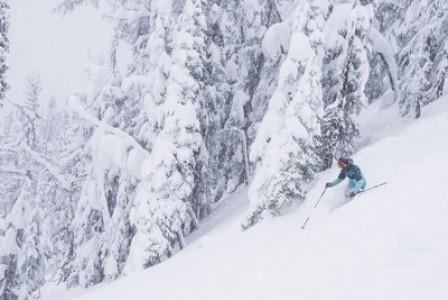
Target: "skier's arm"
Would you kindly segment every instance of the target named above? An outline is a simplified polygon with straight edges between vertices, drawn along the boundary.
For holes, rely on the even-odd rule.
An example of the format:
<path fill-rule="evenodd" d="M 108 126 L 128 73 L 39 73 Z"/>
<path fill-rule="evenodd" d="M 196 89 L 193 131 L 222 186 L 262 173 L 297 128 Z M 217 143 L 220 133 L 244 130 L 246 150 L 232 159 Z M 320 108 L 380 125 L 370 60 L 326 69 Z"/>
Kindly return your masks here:
<path fill-rule="evenodd" d="M 327 187 L 332 187 L 338 184 L 344 180 L 346 176 L 345 171 L 346 170 L 342 170 L 338 176 L 338 178 L 331 182 L 327 183 Z"/>
<path fill-rule="evenodd" d="M 338 178 L 331 182 L 329 182 L 328 186 L 331 187 L 332 187 L 338 184 L 344 180 L 339 177 Z"/>

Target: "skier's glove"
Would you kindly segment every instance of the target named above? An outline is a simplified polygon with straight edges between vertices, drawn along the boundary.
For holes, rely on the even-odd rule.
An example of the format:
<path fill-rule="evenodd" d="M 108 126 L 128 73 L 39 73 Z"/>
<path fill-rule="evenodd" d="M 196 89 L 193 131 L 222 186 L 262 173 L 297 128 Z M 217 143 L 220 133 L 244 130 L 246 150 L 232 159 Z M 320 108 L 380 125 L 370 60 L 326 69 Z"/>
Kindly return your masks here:
<path fill-rule="evenodd" d="M 331 182 L 327 182 L 325 186 L 327 188 L 328 188 L 332 187 L 332 183 Z"/>
<path fill-rule="evenodd" d="M 350 198 L 352 198 L 357 194 L 354 192 L 350 192 L 349 195 Z"/>

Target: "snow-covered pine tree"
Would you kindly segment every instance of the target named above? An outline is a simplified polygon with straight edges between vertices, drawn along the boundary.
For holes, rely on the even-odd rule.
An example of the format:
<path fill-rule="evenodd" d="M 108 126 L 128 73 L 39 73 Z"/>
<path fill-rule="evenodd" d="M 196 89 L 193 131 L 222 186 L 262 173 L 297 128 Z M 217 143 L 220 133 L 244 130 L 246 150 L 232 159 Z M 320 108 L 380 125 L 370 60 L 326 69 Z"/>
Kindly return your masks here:
<path fill-rule="evenodd" d="M 100 282 L 106 279 L 113 279 L 120 275 L 127 257 L 132 236 L 128 215 L 137 183 L 138 171 L 130 171 L 127 167 L 130 158 L 136 149 L 124 140 L 129 139 L 140 149 L 139 144 L 127 132 L 134 134 L 138 129 L 136 124 L 138 105 L 141 99 L 141 87 L 130 84 L 123 88 L 123 83 L 118 72 L 112 71 L 112 61 L 109 65 L 102 62 L 91 65 L 90 69 L 91 83 L 84 98 L 85 105 L 91 107 L 96 116 L 87 116 L 89 132 L 87 146 L 80 155 L 86 158 L 86 175 L 80 185 L 81 191 L 73 225 L 73 248 L 69 254 L 70 259 L 65 266 L 62 280 L 67 282 L 68 286 L 80 285 L 86 287 Z M 138 166 L 138 161 L 133 163 Z"/>
<path fill-rule="evenodd" d="M 325 1 L 306 0 L 299 4 L 289 20 L 290 24 L 291 39 L 287 56 L 281 67 L 277 88 L 270 101 L 268 110 L 262 122 L 251 153 L 252 160 L 257 163 L 256 174 L 249 191 L 249 196 L 251 203 L 248 213 L 242 223 L 242 228 L 248 228 L 262 218 L 265 211 L 269 213 L 278 214 L 292 203 L 299 203 L 304 200 L 307 190 L 307 185 L 313 178 L 315 172 L 320 163 L 319 159 L 315 153 L 315 139 L 320 135 L 319 118 L 322 113 L 322 94 L 320 81 L 322 62 L 322 48 L 324 35 L 325 19 L 328 13 L 329 3 Z"/>
<path fill-rule="evenodd" d="M 16 106 L 20 109 L 23 116 L 22 124 L 27 146 L 36 151 L 39 147 L 38 142 L 38 129 L 39 109 L 40 103 L 39 103 L 42 90 L 40 75 L 36 73 L 31 75 L 27 81 L 28 84 L 26 97 L 23 105 Z"/>
<path fill-rule="evenodd" d="M 153 126 L 153 121 L 159 117 L 156 112 L 146 109 L 148 94 L 152 91 L 157 94 L 159 87 L 149 76 L 153 70 L 152 62 L 158 63 L 156 57 L 149 64 L 147 45 L 156 46 L 149 42 L 151 21 L 152 5 L 156 5 L 156 1 L 135 1 L 121 2 L 111 2 L 112 10 L 119 15 L 111 14 L 115 24 L 115 32 L 111 54 L 111 60 L 106 83 L 96 100 L 94 108 L 98 111 L 97 116 L 103 121 L 124 132 L 140 146 L 124 146 L 127 158 L 122 164 L 109 168 L 104 175 L 105 194 L 107 202 L 107 214 L 102 241 L 102 262 L 105 280 L 115 279 L 122 273 L 126 264 L 135 230 L 130 221 L 129 215 L 136 196 L 136 191 L 141 179 L 140 166 L 148 155 L 147 150 L 151 149 L 157 126 Z M 122 74 L 116 69 L 120 61 L 116 55 L 118 45 L 123 41 L 131 47 L 133 59 L 128 66 L 126 74 Z M 120 11 L 127 11 L 126 17 L 124 19 Z"/>
<path fill-rule="evenodd" d="M 398 61 L 399 85 L 400 89 L 399 102 L 400 112 L 402 116 L 418 117 L 423 106 L 437 99 L 447 91 L 446 79 L 447 75 L 447 44 L 446 40 L 447 32 L 447 1 L 417 1 L 397 0 L 378 3 L 378 7 L 375 15 L 379 30 L 382 34 L 395 43 L 395 52 Z"/>
<path fill-rule="evenodd" d="M 389 68 L 385 61 L 384 54 L 373 51 L 369 51 L 368 56 L 368 62 L 370 67 L 370 71 L 369 78 L 365 86 L 365 92 L 369 105 L 384 96 L 389 96 L 385 93 L 391 90 L 395 90 L 395 86 L 391 84 L 392 80 L 391 79 L 392 75 Z M 396 100 L 394 95 L 398 93 L 396 91 L 391 98 L 382 100 L 385 108 L 390 105 Z"/>
<path fill-rule="evenodd" d="M 18 118 L 15 135 L 16 135 L 16 144 L 14 153 L 16 157 L 17 169 L 23 170 L 23 175 L 20 179 L 21 183 L 12 211 L 8 214 L 9 226 L 15 228 L 16 239 L 18 240 L 15 255 L 16 255 L 18 286 L 17 296 L 21 299 L 33 299 L 38 297 L 39 289 L 44 283 L 45 266 L 43 248 L 43 238 L 41 234 L 41 225 L 43 204 L 40 200 L 39 191 L 39 181 L 42 175 L 43 168 L 36 161 L 36 152 L 39 148 L 38 139 L 38 128 L 39 118 L 38 113 L 41 88 L 39 75 L 32 75 L 28 81 L 28 91 L 24 103 L 14 105 Z"/>
<path fill-rule="evenodd" d="M 104 272 L 105 280 L 112 280 L 117 278 L 123 271 L 129 254 L 131 242 L 134 234 L 134 230 L 129 220 L 129 216 L 136 192 L 137 180 L 134 176 L 124 173 L 119 177 L 115 177 L 120 182 L 114 181 L 114 182 L 118 188 L 116 195 L 115 204 L 113 208 L 113 213 L 109 222 L 109 226 L 105 227 L 105 238 L 103 246 L 104 256 Z"/>
<path fill-rule="evenodd" d="M 159 56 L 160 52 L 149 55 L 153 51 L 166 51 L 167 25 L 157 14 L 170 6 L 160 1 L 145 2 L 139 1 L 111 1 L 110 19 L 115 22 L 116 28 L 111 55 L 111 65 L 97 66 L 91 67 L 92 84 L 88 91 L 85 106 L 95 111 L 95 117 L 87 116 L 88 121 L 92 123 L 95 134 L 90 138 L 86 151 L 91 156 L 88 174 L 83 184 L 83 190 L 76 214 L 74 229 L 73 259 L 66 265 L 65 280 L 71 285 L 89 286 L 103 280 L 116 278 L 121 272 L 126 261 L 134 231 L 129 220 L 129 212 L 134 203 L 136 186 L 139 184 L 141 164 L 147 152 L 140 145 L 148 149 L 152 148 L 155 138 L 160 130 L 164 117 L 161 110 L 157 110 L 164 102 L 165 77 L 164 72 L 165 68 L 163 56 Z M 124 41 L 132 46 L 133 58 L 126 74 L 120 74 L 116 68 L 117 62 L 116 52 L 119 41 Z M 157 27 L 156 34 L 149 36 L 150 25 Z M 64 7 L 69 10 L 74 7 L 69 6 Z"/>
<path fill-rule="evenodd" d="M 420 116 L 421 107 L 435 100 L 447 91 L 446 81 L 448 69 L 448 44 L 447 40 L 448 32 L 448 2 L 444 1 L 414 1 L 405 4 L 407 8 L 402 21 L 398 26 L 399 33 L 397 41 L 401 49 L 398 54 L 399 67 L 400 71 L 401 95 L 399 104 L 401 114 L 417 118 Z"/>
<path fill-rule="evenodd" d="M 31 132 L 30 128 L 35 128 L 33 123 L 29 125 L 31 118 L 22 121 L 20 128 L 18 140 L 24 140 L 23 144 L 19 144 L 14 154 L 16 165 L 12 166 L 8 166 L 22 171 L 17 179 L 20 181 L 20 188 L 11 196 L 14 196 L 12 209 L 8 212 L 6 237 L 9 244 L 3 245 L 9 253 L 2 253 L 3 259 L 11 264 L 6 270 L 4 286 L 2 287 L 3 293 L 9 294 L 5 299 L 34 299 L 37 297 L 39 288 L 44 282 L 44 276 L 45 270 L 42 237 L 40 233 L 41 227 L 41 214 L 42 208 L 37 191 L 38 187 L 39 167 L 28 161 L 32 159 L 29 154 L 31 150 L 29 143 L 34 143 L 36 140 Z M 21 112 L 27 111 L 22 106 Z M 24 113 L 17 114 L 23 118 Z"/>
<path fill-rule="evenodd" d="M 289 44 L 289 40 L 291 33 L 289 32 L 290 28 L 287 20 L 291 11 L 285 11 L 282 15 L 279 11 L 280 2 L 276 1 L 268 1 L 264 4 L 267 21 L 262 23 L 267 28 L 262 40 L 258 44 L 262 51 L 262 64 L 259 68 L 259 82 L 252 94 L 251 105 L 252 110 L 250 114 L 250 119 L 251 127 L 248 131 L 249 140 L 253 142 L 259 124 L 265 114 L 271 97 L 275 90 L 280 67 L 287 53 Z"/>
<path fill-rule="evenodd" d="M 356 140 L 360 135 L 356 117 L 367 102 L 365 94 L 365 87 L 369 74 L 369 67 L 367 57 L 367 36 L 371 23 L 373 9 L 372 5 L 363 6 L 356 0 L 351 3 L 343 3 L 335 6 L 327 24 L 328 43 L 324 60 L 324 73 L 322 81 L 324 92 L 325 114 L 321 121 L 322 135 L 320 142 L 320 155 L 323 160 L 322 168 L 330 167 L 335 157 L 353 154 Z M 341 22 L 341 16 L 347 17 Z"/>
<path fill-rule="evenodd" d="M 15 168 L 3 168 L 7 163 L 12 161 L 14 157 L 14 149 L 5 149 L 4 145 L 6 145 L 11 137 L 12 121 L 13 121 L 11 113 L 12 109 L 4 106 L 5 93 L 8 87 L 8 84 L 6 78 L 7 65 L 6 61 L 9 48 L 9 6 L 7 0 L 0 0 L 0 112 L 2 119 L 0 122 L 0 144 L 0 167 L 0 193 L 2 196 L 2 200 L 0 206 L 0 218 L 5 217 L 12 204 L 18 186 L 18 182 L 10 179 L 20 176 L 20 171 Z"/>
<path fill-rule="evenodd" d="M 244 182 L 248 183 L 251 176 L 247 156 L 248 149 L 247 145 L 254 139 L 257 127 L 252 125 L 260 121 L 267 107 L 268 100 L 275 87 L 275 80 L 279 64 L 277 60 L 267 61 L 261 46 L 264 34 L 271 25 L 280 21 L 281 17 L 277 9 L 278 1 L 274 0 L 265 0 L 261 1 L 217 1 L 209 2 L 209 8 L 207 12 L 208 35 L 209 39 L 208 43 L 207 82 L 206 86 L 207 92 L 207 129 L 205 138 L 209 155 L 207 171 L 208 185 L 208 198 L 211 198 L 211 205 L 219 200 L 223 194 L 233 192 L 238 186 Z"/>
<path fill-rule="evenodd" d="M 60 280 L 65 281 L 69 287 L 80 285 L 86 287 L 96 284 L 104 280 L 114 279 L 120 275 L 127 257 L 130 242 L 133 236 L 128 216 L 135 190 L 136 179 L 126 172 L 121 172 L 121 167 L 108 165 L 106 160 L 100 157 L 107 154 L 102 147 L 110 147 L 110 143 L 119 140 L 112 135 L 106 135 L 98 129 L 94 137 L 90 138 L 90 143 L 100 148 L 87 150 L 91 157 L 87 162 L 88 167 L 87 174 L 82 183 L 82 188 L 74 216 L 73 229 L 74 233 L 72 247 L 66 256 L 67 260 L 62 273 Z M 119 143 L 112 146 L 119 147 Z"/>
<path fill-rule="evenodd" d="M 148 43 L 150 20 L 160 20 L 155 14 L 149 17 L 152 11 L 157 11 L 157 1 L 149 2 L 135 1 L 119 2 L 111 1 L 111 20 L 115 22 L 115 36 L 112 47 L 110 64 L 99 63 L 91 68 L 91 75 L 94 80 L 87 93 L 86 103 L 95 113 L 95 117 L 90 118 L 95 134 L 90 139 L 87 151 L 91 157 L 88 175 L 85 180 L 81 199 L 76 214 L 75 227 L 74 259 L 66 266 L 69 276 L 65 279 L 70 286 L 75 285 L 89 286 L 104 280 L 113 279 L 120 275 L 126 262 L 134 232 L 129 219 L 129 213 L 134 202 L 136 189 L 139 183 L 141 164 L 147 154 L 145 149 L 151 149 L 154 137 L 160 129 L 158 120 L 162 116 L 155 108 L 160 104 L 161 92 L 166 87 L 156 79 L 164 77 L 162 69 L 157 67 L 165 61 L 157 54 L 147 56 L 151 49 L 165 49 L 157 41 L 165 42 L 164 24 L 157 21 L 161 35 Z M 119 62 L 116 57 L 117 47 L 120 41 L 128 43 L 132 49 L 133 57 L 126 74 L 120 74 L 116 67 Z M 123 18 L 123 11 L 127 12 Z"/>
<path fill-rule="evenodd" d="M 2 247 L 0 247 L 0 295 L 1 299 L 10 300 L 17 300 L 19 297 L 20 284 L 21 285 L 19 276 L 20 272 L 18 268 L 18 262 L 19 250 L 23 243 L 23 229 L 22 222 L 23 218 L 22 213 L 22 209 L 18 207 L 22 204 L 16 201 L 3 224 L 2 229 L 6 232 L 0 236 L 0 240 Z"/>
<path fill-rule="evenodd" d="M 70 176 L 61 172 L 62 168 L 52 160 L 58 161 L 61 165 L 64 160 L 69 160 L 67 150 L 72 144 L 65 139 L 78 140 L 72 135 L 65 135 L 64 129 L 67 125 L 62 118 L 49 118 L 51 122 L 44 119 L 51 115 L 47 112 L 41 115 L 40 102 L 40 95 L 41 87 L 38 76 L 32 76 L 28 81 L 28 91 L 25 99 L 22 103 L 8 102 L 7 110 L 12 117 L 5 134 L 0 138 L 2 142 L 0 153 L 7 159 L 1 160 L 0 173 L 7 172 L 15 176 L 7 176 L 6 185 L 12 188 L 7 194 L 8 198 L 7 202 L 12 204 L 12 208 L 7 207 L 8 222 L 11 234 L 17 236 L 17 241 L 14 254 L 11 258 L 17 273 L 16 280 L 8 281 L 14 287 L 6 286 L 6 290 L 15 289 L 20 299 L 31 299 L 39 296 L 39 288 L 45 283 L 45 274 L 59 268 L 64 261 L 61 257 L 70 245 L 66 240 L 69 239 L 69 225 L 71 221 L 70 215 L 73 204 L 69 195 L 70 192 L 76 193 L 76 189 L 71 190 L 71 183 Z M 49 267 L 46 261 L 56 264 Z M 49 130 L 53 130 L 53 135 L 48 134 Z M 61 122 L 59 127 L 55 122 Z M 70 171 L 76 171 L 75 167 Z"/>
<path fill-rule="evenodd" d="M 207 54 L 209 58 L 206 62 L 207 72 L 205 77 L 207 98 L 205 105 L 206 117 L 206 129 L 204 138 L 209 154 L 206 171 L 207 182 L 206 183 L 209 202 L 201 213 L 202 217 L 208 214 L 212 205 L 220 199 L 224 193 L 233 191 L 243 180 L 241 136 L 240 126 L 244 123 L 244 114 L 241 110 L 240 101 L 246 101 L 247 99 L 234 98 L 234 87 L 243 76 L 242 72 L 238 78 L 239 59 L 238 52 L 243 46 L 242 30 L 236 30 L 242 28 L 242 7 L 241 2 L 233 1 L 214 1 L 209 3 L 206 20 L 208 29 Z M 231 116 L 238 118 L 235 122 L 227 122 Z"/>
<path fill-rule="evenodd" d="M 101 282 L 104 278 L 104 267 L 101 259 L 102 237 L 104 230 L 104 219 L 105 210 L 103 205 L 100 204 L 106 201 L 97 191 L 98 189 L 95 185 L 95 178 L 91 178 L 97 175 L 93 166 L 84 182 L 84 183 L 75 213 L 75 217 L 73 225 L 74 232 L 73 249 L 74 253 L 68 257 L 72 260 L 64 267 L 64 279 L 67 283 L 68 287 L 79 285 L 85 287 Z M 95 202 L 98 205 L 94 206 Z"/>
<path fill-rule="evenodd" d="M 56 158 L 60 168 L 64 170 L 63 176 L 70 183 L 62 188 L 58 181 L 51 177 L 40 182 L 40 192 L 45 200 L 45 207 L 42 223 L 46 237 L 44 244 L 45 255 L 47 259 L 46 271 L 49 278 L 60 281 L 67 276 L 67 262 L 73 260 L 73 250 L 74 238 L 73 227 L 74 213 L 79 197 L 81 185 L 85 175 L 86 155 L 83 148 L 85 141 L 85 124 L 77 119 L 72 118 L 58 103 L 55 99 L 50 99 L 47 109 L 42 112 L 42 123 L 40 133 L 41 154 L 47 157 Z"/>
<path fill-rule="evenodd" d="M 176 12 L 178 16 L 177 23 L 172 23 L 173 36 L 170 44 L 171 50 L 169 69 L 165 70 L 166 78 L 162 79 L 166 86 L 166 92 L 164 96 L 162 110 L 163 117 L 160 129 L 151 149 L 151 155 L 143 167 L 144 177 L 136 199 L 136 207 L 133 209 L 131 219 L 137 230 L 131 249 L 129 260 L 129 269 L 147 267 L 155 264 L 170 256 L 180 248 L 184 247 L 184 236 L 197 226 L 197 222 L 194 210 L 195 187 L 198 183 L 197 169 L 204 150 L 200 122 L 201 117 L 199 110 L 203 95 L 203 88 L 204 64 L 202 60 L 205 54 L 205 22 L 204 9 L 202 0 L 186 0 L 183 6 L 172 6 L 180 11 L 166 10 L 158 14 L 159 22 Z"/>
<path fill-rule="evenodd" d="M 23 219 L 23 226 L 22 230 L 23 238 L 23 243 L 19 247 L 17 258 L 17 269 L 19 273 L 20 290 L 19 295 L 19 299 L 38 299 L 40 294 L 39 289 L 45 282 L 45 259 L 43 247 L 43 239 L 41 209 L 37 206 L 41 205 L 40 200 L 37 195 L 37 184 L 36 180 L 28 180 L 24 185 L 16 203 L 22 211 L 22 216 L 17 216 Z"/>
<path fill-rule="evenodd" d="M 7 54 L 9 50 L 9 40 L 8 36 L 9 26 L 9 6 L 7 0 L 1 0 L 0 3 L 0 108 L 2 105 L 2 103 L 5 96 L 5 93 L 8 88 L 8 84 L 6 80 L 6 72 L 8 68 L 6 62 L 7 58 Z"/>

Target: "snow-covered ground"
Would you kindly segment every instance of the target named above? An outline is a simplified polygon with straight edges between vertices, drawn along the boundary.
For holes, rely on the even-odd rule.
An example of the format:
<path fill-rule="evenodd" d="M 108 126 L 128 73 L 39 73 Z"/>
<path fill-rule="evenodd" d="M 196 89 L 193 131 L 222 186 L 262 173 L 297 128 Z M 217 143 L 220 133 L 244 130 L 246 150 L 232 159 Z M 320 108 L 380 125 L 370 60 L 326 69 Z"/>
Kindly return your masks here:
<path fill-rule="evenodd" d="M 204 235 L 194 237 L 186 249 L 169 260 L 148 270 L 135 273 L 115 282 L 102 284 L 86 291 L 75 290 L 63 293 L 47 292 L 45 299 L 68 299 L 78 297 L 83 300 L 142 299 L 376 299 L 446 299 L 448 292 L 448 203 L 445 190 L 448 180 L 448 160 L 446 156 L 448 147 L 448 96 L 424 108 L 421 120 L 397 119 L 395 109 L 384 111 L 371 109 L 363 118 L 364 146 L 353 158 L 365 174 L 369 186 L 386 181 L 387 185 L 358 196 L 355 200 L 343 205 L 345 182 L 327 192 L 317 208 L 313 207 L 326 182 L 335 178 L 338 172 L 335 168 L 320 175 L 303 206 L 283 217 L 269 218 L 247 231 L 241 231 L 240 222 L 246 202 L 244 191 L 229 199 L 204 228 Z M 306 230 L 299 230 L 309 213 L 311 217 Z"/>

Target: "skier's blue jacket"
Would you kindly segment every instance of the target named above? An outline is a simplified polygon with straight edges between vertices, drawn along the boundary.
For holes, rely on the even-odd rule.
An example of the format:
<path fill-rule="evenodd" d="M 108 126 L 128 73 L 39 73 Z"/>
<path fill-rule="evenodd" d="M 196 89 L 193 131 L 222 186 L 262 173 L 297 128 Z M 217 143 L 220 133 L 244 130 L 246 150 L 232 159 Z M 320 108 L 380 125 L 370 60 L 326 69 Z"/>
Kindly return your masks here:
<path fill-rule="evenodd" d="M 359 167 L 353 164 L 353 160 L 349 159 L 348 158 L 348 162 L 347 167 L 341 170 L 340 174 L 339 174 L 337 179 L 330 183 L 331 187 L 336 185 L 343 181 L 347 176 L 350 180 L 349 191 L 349 193 L 352 192 L 356 193 L 365 188 L 366 184 L 366 181 Z"/>
<path fill-rule="evenodd" d="M 359 167 L 353 164 L 349 164 L 346 168 L 342 169 L 338 177 L 341 181 L 347 177 L 351 180 L 353 180 L 358 181 L 363 179 L 364 178 Z"/>

